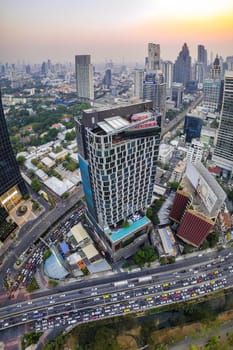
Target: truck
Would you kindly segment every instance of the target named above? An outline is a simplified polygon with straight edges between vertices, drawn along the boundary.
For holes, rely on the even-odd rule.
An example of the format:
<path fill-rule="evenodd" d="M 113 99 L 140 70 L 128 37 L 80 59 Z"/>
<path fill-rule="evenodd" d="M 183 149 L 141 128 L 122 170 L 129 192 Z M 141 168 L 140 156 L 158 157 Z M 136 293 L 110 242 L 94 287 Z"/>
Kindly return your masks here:
<path fill-rule="evenodd" d="M 152 281 L 152 276 L 150 275 L 148 276 L 144 276 L 139 278 L 138 281 L 139 283 L 143 282 L 147 282 Z"/>
<path fill-rule="evenodd" d="M 114 282 L 114 287 L 119 287 L 123 286 L 128 285 L 128 281 L 126 280 L 122 280 L 120 281 Z"/>

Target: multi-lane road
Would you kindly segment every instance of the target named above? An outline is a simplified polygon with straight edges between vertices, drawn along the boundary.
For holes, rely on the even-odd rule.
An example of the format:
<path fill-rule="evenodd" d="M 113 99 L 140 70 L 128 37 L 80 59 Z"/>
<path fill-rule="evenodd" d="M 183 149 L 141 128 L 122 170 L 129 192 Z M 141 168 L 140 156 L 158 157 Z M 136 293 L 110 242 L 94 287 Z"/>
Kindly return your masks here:
<path fill-rule="evenodd" d="M 129 273 L 118 273 L 100 278 L 90 278 L 54 289 L 34 294 L 32 299 L 22 302 L 11 300 L 9 305 L 0 307 L 0 331 L 3 332 L 9 328 L 28 323 L 31 329 L 38 331 L 44 331 L 48 329 L 64 326 L 72 326 L 78 323 L 87 322 L 103 318 L 123 315 L 132 312 L 138 312 L 163 305 L 184 301 L 199 297 L 233 285 L 233 249 L 227 249 L 220 252 L 215 252 L 178 261 L 173 265 L 157 267 Z"/>

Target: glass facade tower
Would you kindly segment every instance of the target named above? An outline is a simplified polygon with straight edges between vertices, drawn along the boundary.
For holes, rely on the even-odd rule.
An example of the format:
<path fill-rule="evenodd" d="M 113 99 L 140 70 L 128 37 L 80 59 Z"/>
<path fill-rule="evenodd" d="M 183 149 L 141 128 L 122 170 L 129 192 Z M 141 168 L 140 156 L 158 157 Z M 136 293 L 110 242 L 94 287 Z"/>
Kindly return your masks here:
<path fill-rule="evenodd" d="M 16 161 L 10 141 L 3 109 L 1 97 L 0 93 L 0 217 L 5 218 L 7 215 L 7 211 L 14 207 L 15 204 L 20 201 L 21 197 L 28 193 L 25 183 L 20 173 L 18 165 Z"/>

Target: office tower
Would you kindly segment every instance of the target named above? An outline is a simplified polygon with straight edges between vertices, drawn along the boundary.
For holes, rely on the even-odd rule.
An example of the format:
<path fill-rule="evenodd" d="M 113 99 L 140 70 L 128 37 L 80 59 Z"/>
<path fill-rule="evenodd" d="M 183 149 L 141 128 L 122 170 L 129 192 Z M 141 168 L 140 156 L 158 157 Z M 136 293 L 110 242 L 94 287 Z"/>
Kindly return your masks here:
<path fill-rule="evenodd" d="M 199 63 L 203 63 L 203 64 L 206 69 L 207 65 L 207 51 L 204 46 L 205 45 L 198 45 L 197 49 L 198 47 L 197 62 Z"/>
<path fill-rule="evenodd" d="M 0 93 L 0 217 L 5 218 L 8 216 L 8 212 L 21 200 L 24 195 L 28 193 L 26 186 L 20 173 L 19 168 L 14 155 L 10 141 L 9 137 L 2 104 L 1 95 Z"/>
<path fill-rule="evenodd" d="M 164 77 L 164 81 L 166 84 L 166 97 L 167 97 L 171 99 L 172 95 L 172 91 L 173 73 L 173 63 L 170 61 L 163 61 L 161 65 L 162 65 L 162 70 Z"/>
<path fill-rule="evenodd" d="M 152 71 L 160 69 L 160 44 L 148 43 L 148 63 L 147 70 Z"/>
<path fill-rule="evenodd" d="M 189 54 L 189 50 L 187 45 L 185 42 L 178 56 L 176 61 L 175 61 L 173 73 L 173 81 L 178 83 L 182 83 L 185 86 L 188 81 L 191 80 L 191 58 Z"/>
<path fill-rule="evenodd" d="M 203 84 L 203 101 L 202 103 L 204 107 L 208 109 L 208 111 L 213 112 L 217 111 L 220 109 L 221 97 L 221 91 L 222 87 L 221 80 L 219 79 L 206 79 Z"/>
<path fill-rule="evenodd" d="M 182 83 L 172 83 L 172 101 L 176 102 L 175 103 L 175 107 L 178 108 L 180 108 L 182 106 L 183 100 L 183 95 L 184 87 Z"/>
<path fill-rule="evenodd" d="M 233 172 L 233 71 L 226 71 L 224 78 L 224 86 L 222 107 L 221 112 L 220 119 L 220 123 L 217 136 L 217 140 L 216 147 L 214 153 L 213 159 L 217 165 L 223 170 L 223 177 L 232 176 Z"/>
<path fill-rule="evenodd" d="M 200 162 L 201 162 L 204 151 L 204 145 L 202 142 L 195 139 L 194 139 L 190 142 L 192 143 L 188 146 L 186 158 L 187 162 L 195 163 Z"/>
<path fill-rule="evenodd" d="M 216 55 L 216 57 L 211 68 L 210 75 L 211 75 L 211 79 L 220 79 L 221 77 L 221 69 L 220 58 L 219 60 L 218 55 Z"/>
<path fill-rule="evenodd" d="M 93 72 L 93 67 L 91 63 L 91 56 L 89 55 L 76 55 L 75 58 L 75 66 L 76 84 L 78 99 L 81 101 L 86 102 L 94 100 L 94 93 Z"/>
<path fill-rule="evenodd" d="M 151 222 L 143 215 L 143 211 L 151 204 L 156 171 L 156 164 L 160 139 L 160 128 L 157 123 L 156 118 L 152 110 L 152 102 L 141 102 L 134 104 L 109 108 L 84 110 L 81 119 L 76 118 L 76 123 L 80 168 L 87 206 L 87 214 L 89 219 L 93 224 L 100 240 L 107 249 L 113 259 L 117 260 L 121 258 L 124 251 L 128 249 L 133 242 L 136 246 L 143 240 L 142 236 L 146 231 Z M 126 226 L 122 227 L 122 222 L 126 222 Z M 142 238 L 137 240 L 138 235 Z"/>
<path fill-rule="evenodd" d="M 111 80 L 112 78 L 112 74 L 111 69 L 106 69 L 103 81 L 103 84 L 109 89 L 112 84 Z"/>
<path fill-rule="evenodd" d="M 41 66 L 41 73 L 44 75 L 46 75 L 48 71 L 47 65 L 46 62 L 43 62 Z"/>
<path fill-rule="evenodd" d="M 203 123 L 202 119 L 196 116 L 191 114 L 187 114 L 185 117 L 184 130 L 185 138 L 185 142 L 191 143 L 192 141 L 192 139 L 198 139 L 201 137 L 202 121 Z"/>
<path fill-rule="evenodd" d="M 164 77 L 162 73 L 159 73 L 158 70 L 155 74 L 155 72 L 146 73 L 145 76 L 143 83 L 143 98 L 146 100 L 151 100 L 153 103 L 153 109 L 158 113 L 162 114 L 162 116 L 163 116 L 165 112 L 166 92 L 166 85 L 164 81 Z"/>
<path fill-rule="evenodd" d="M 134 96 L 141 99 L 143 98 L 143 88 L 144 74 L 144 70 L 142 69 L 135 69 L 134 72 Z"/>

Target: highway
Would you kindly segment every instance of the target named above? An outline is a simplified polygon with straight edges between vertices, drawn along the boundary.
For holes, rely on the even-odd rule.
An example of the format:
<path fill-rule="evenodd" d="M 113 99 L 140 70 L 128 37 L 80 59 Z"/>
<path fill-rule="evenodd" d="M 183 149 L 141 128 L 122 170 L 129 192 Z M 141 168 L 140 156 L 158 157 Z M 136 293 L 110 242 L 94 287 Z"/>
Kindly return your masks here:
<path fill-rule="evenodd" d="M 192 109 L 193 109 L 202 101 L 203 97 L 201 94 L 193 103 L 192 106 L 187 107 L 186 109 L 177 115 L 177 117 L 170 121 L 168 125 L 167 125 L 162 128 L 161 137 L 161 138 L 168 132 L 176 128 L 181 122 L 185 117 L 191 108 Z"/>
<path fill-rule="evenodd" d="M 158 267 L 130 273 L 117 273 L 101 278 L 91 278 L 51 290 L 35 293 L 32 299 L 27 301 L 11 300 L 8 305 L 0 307 L 0 329 L 3 333 L 5 329 L 27 323 L 37 331 L 43 331 L 50 328 L 73 325 L 77 323 L 89 322 L 97 319 L 122 315 L 132 312 L 138 312 L 168 304 L 184 301 L 199 297 L 233 285 L 233 249 L 229 248 L 219 252 L 213 252 L 179 261 L 172 265 Z"/>

